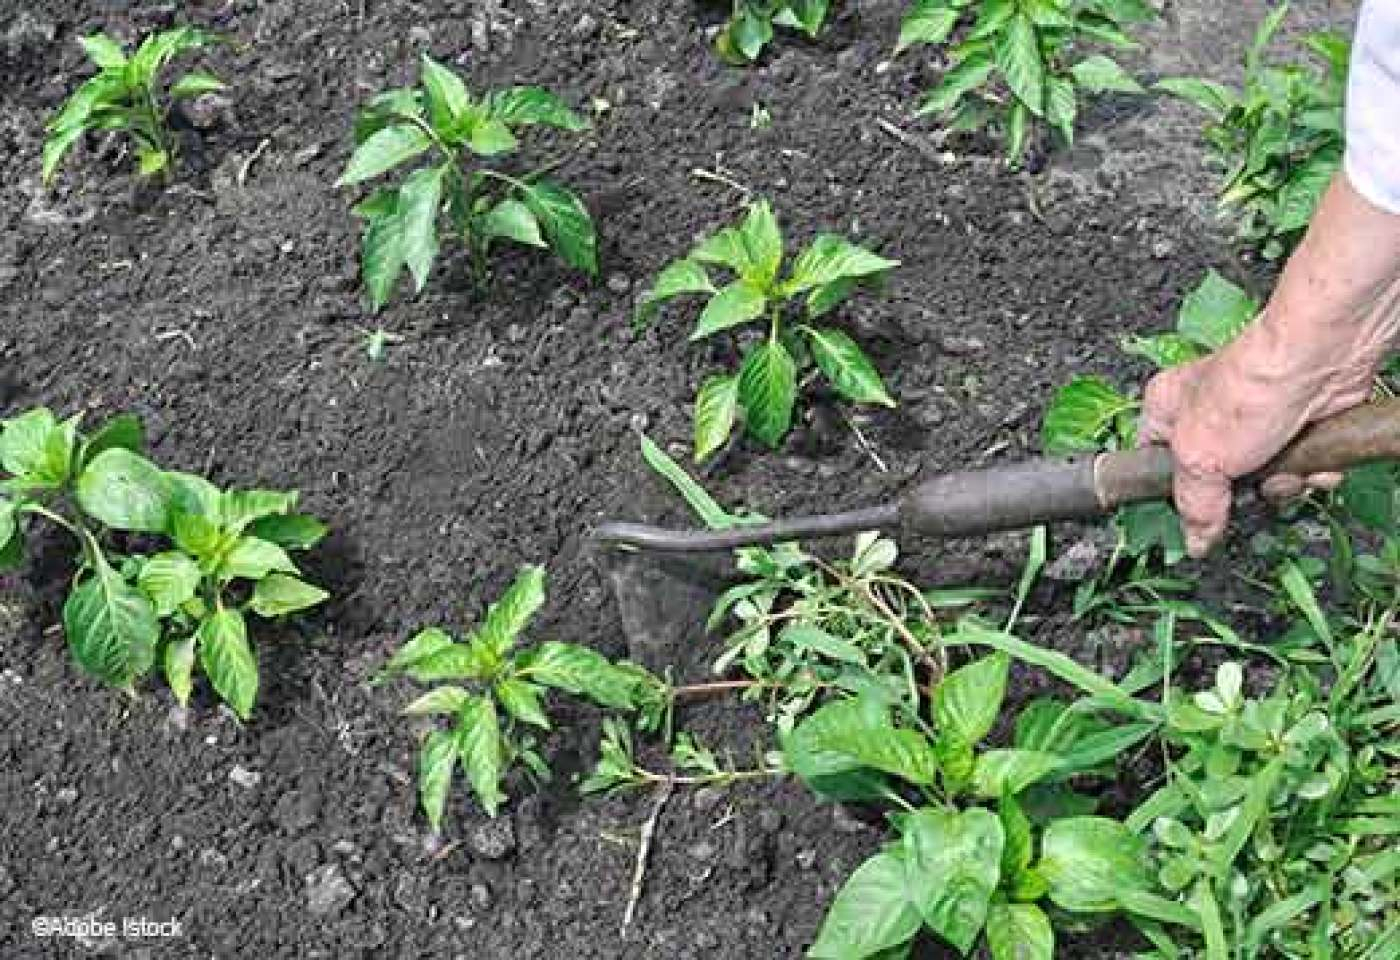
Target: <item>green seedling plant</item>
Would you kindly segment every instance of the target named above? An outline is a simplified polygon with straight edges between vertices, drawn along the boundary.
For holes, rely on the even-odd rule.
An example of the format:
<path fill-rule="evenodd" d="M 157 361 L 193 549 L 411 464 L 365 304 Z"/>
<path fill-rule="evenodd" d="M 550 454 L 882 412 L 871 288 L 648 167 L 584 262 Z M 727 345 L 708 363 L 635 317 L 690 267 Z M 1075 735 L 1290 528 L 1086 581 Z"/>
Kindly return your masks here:
<path fill-rule="evenodd" d="M 1320 61 L 1320 68 L 1299 64 L 1274 65 L 1263 56 L 1289 9 L 1286 3 L 1272 10 L 1260 25 L 1246 58 L 1243 87 L 1237 90 L 1204 78 L 1183 77 L 1162 79 L 1156 86 L 1203 109 L 1209 118 L 1202 134 L 1214 164 L 1222 170 L 1219 205 L 1238 219 L 1238 239 L 1268 259 L 1278 259 L 1291 251 L 1303 234 L 1329 182 L 1340 166 L 1345 142 L 1343 107 L 1350 55 L 1347 40 L 1332 33 L 1313 33 L 1303 43 Z"/>
<path fill-rule="evenodd" d="M 927 724 L 900 725 L 886 706 L 870 694 L 831 701 L 803 720 L 783 743 L 788 766 L 817 794 L 834 800 L 890 803 L 895 838 L 851 875 L 831 905 L 809 958 L 908 957 L 915 937 L 924 929 L 966 957 L 981 942 L 994 960 L 1055 956 L 1053 913 L 1088 919 L 1129 909 L 1185 911 L 1160 902 L 1146 861 L 1146 843 L 1117 820 L 1093 814 L 1095 798 L 1070 790 L 1065 781 L 1111 768 L 1114 757 L 1152 735 L 1153 722 L 1113 723 L 1054 700 L 1033 701 L 1018 717 L 1011 746 L 984 749 L 981 745 L 1002 715 L 1010 658 L 998 652 L 948 673 L 930 693 Z"/>
<path fill-rule="evenodd" d="M 813 39 L 819 34 L 827 15 L 831 0 L 733 0 L 732 14 L 715 39 L 716 52 L 728 63 L 741 66 L 755 62 L 773 38 L 775 25 L 798 30 Z"/>
<path fill-rule="evenodd" d="M 87 673 L 126 690 L 159 664 L 179 704 L 188 704 L 196 669 L 204 673 L 217 695 L 243 719 L 251 717 L 259 682 L 257 659 L 248 638 L 248 617 L 279 618 L 323 603 L 329 594 L 303 579 L 289 552 L 312 548 L 327 532 L 318 520 L 295 512 L 297 493 L 262 490 L 222 490 L 197 475 L 161 469 L 143 456 L 144 431 L 138 418 L 123 413 L 85 436 L 77 416 L 60 421 L 45 407 L 0 422 L 0 463 L 6 476 L 0 483 L 0 567 L 11 570 L 22 563 L 28 518 L 43 517 L 70 533 L 78 543 L 77 569 L 62 612 L 64 629 L 73 657 Z"/>
<path fill-rule="evenodd" d="M 1220 666 L 1212 689 L 1172 693 L 1166 734 L 1170 778 L 1129 817 L 1128 825 L 1150 840 L 1160 885 L 1200 919 L 1198 928 L 1181 930 L 1169 924 L 1144 923 L 1143 928 L 1157 948 L 1152 957 L 1204 957 L 1367 958 L 1395 956 L 1400 950 L 1400 857 L 1394 846 L 1400 834 L 1400 811 L 1395 764 L 1400 755 L 1400 715 L 1395 707 L 1400 690 L 1400 665 L 1388 611 L 1350 635 L 1333 634 L 1325 620 L 1327 657 L 1340 656 L 1342 669 L 1328 688 L 1313 671 L 1292 668 L 1266 697 L 1246 696 L 1244 667 L 1232 660 Z M 1316 618 L 1321 610 L 1304 579 L 1290 587 Z"/>
<path fill-rule="evenodd" d="M 427 156 L 430 162 L 407 173 L 398 184 L 379 188 L 354 208 L 364 222 L 361 277 L 376 312 L 388 301 L 405 269 L 419 293 L 426 285 L 443 241 L 456 239 L 465 248 L 473 275 L 479 286 L 486 281 L 490 251 L 499 240 L 554 251 L 565 263 L 594 277 L 598 273 L 596 230 L 587 209 L 576 194 L 541 171 L 516 175 L 467 161 L 500 158 L 517 150 L 520 129 L 539 125 L 579 134 L 590 126 L 559 97 L 543 88 L 522 86 L 474 96 L 456 73 L 426 55 L 421 58 L 419 86 L 388 91 L 373 98 L 358 116 L 354 132 L 356 147 L 337 185 L 358 186 Z"/>
<path fill-rule="evenodd" d="M 224 89 L 224 84 L 209 72 L 198 69 L 184 74 L 163 90 L 161 72 L 177 55 L 216 43 L 215 36 L 191 27 L 181 27 L 147 36 L 129 57 L 116 40 L 104 33 L 85 36 L 79 41 L 99 72 L 80 86 L 47 125 L 42 161 L 42 179 L 48 185 L 71 148 L 89 131 L 126 131 L 133 141 L 138 170 L 142 176 L 168 178 L 177 161 L 178 144 L 169 127 L 169 116 L 174 103 Z"/>
<path fill-rule="evenodd" d="M 638 306 L 638 322 L 646 322 L 661 305 L 683 294 L 709 297 L 690 339 L 695 342 L 760 323 L 767 329 L 748 345 L 737 372 L 707 378 L 697 393 L 694 417 L 694 454 L 701 461 L 723 447 L 741 416 L 745 431 L 771 448 L 777 448 L 791 427 L 803 374 L 815 366 L 838 395 L 854 403 L 895 406 L 878 371 L 859 345 L 841 329 L 816 322 L 844 301 L 859 285 L 881 277 L 898 264 L 833 234 L 822 234 L 793 259 L 784 276 L 784 239 L 769 203 L 759 200 L 751 204 L 742 222 L 703 239 L 687 256 L 664 267 Z M 721 268 L 735 275 L 724 287 L 716 287 L 709 268 Z M 792 315 L 800 309 L 806 322 L 793 322 Z"/>
<path fill-rule="evenodd" d="M 616 716 L 604 719 L 599 762 L 581 785 L 581 790 L 589 795 L 659 787 L 668 784 L 674 786 L 727 786 L 741 781 L 781 776 L 786 772 L 774 757 L 763 757 L 754 768 L 744 769 L 721 761 L 691 733 L 684 731 L 677 732 L 669 752 L 671 769 L 661 772 L 648 769 L 638 761 L 631 729 Z"/>
<path fill-rule="evenodd" d="M 503 787 L 507 774 L 518 764 L 536 779 L 547 780 L 550 774 L 535 732 L 552 729 L 543 698 L 550 689 L 575 695 L 609 709 L 655 716 L 666 695 L 663 682 L 631 663 L 614 663 L 590 648 L 554 641 L 519 650 L 517 642 L 545 600 L 545 572 L 538 566 L 526 566 L 496 602 L 492 603 L 479 627 L 461 641 L 439 628 L 424 629 L 404 644 L 385 664 L 380 678 L 402 675 L 421 683 L 442 683 L 411 702 L 403 711 L 410 716 L 449 716 L 452 726 L 429 733 L 420 750 L 418 770 L 419 801 L 434 832 L 440 829 L 455 769 L 460 765 L 482 810 L 494 818 L 506 798 Z"/>
<path fill-rule="evenodd" d="M 1153 18 L 1156 11 L 1143 0 L 917 0 L 903 18 L 896 54 L 918 45 L 946 46 L 950 65 L 938 85 L 925 94 L 917 114 L 938 116 L 950 132 L 969 132 L 993 125 L 1000 129 L 1009 163 L 1020 163 L 1029 147 L 1033 126 L 1041 123 L 1058 132 L 1066 143 L 1072 143 L 1081 95 L 1110 92 L 1136 94 L 1144 92 L 1140 84 L 1112 58 L 1101 53 L 1084 55 L 1083 48 L 1094 43 L 1125 51 L 1140 46 L 1127 32 L 1127 25 Z"/>

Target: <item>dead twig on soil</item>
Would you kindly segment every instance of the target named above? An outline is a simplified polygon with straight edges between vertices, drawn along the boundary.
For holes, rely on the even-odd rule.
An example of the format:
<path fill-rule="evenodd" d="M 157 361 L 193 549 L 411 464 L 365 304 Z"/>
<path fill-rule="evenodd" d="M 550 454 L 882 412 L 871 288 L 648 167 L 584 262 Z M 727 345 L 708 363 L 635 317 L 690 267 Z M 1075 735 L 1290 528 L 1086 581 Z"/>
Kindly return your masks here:
<path fill-rule="evenodd" d="M 729 187 L 742 194 L 746 201 L 753 191 L 747 186 L 720 172 L 707 170 L 703 168 L 696 167 L 691 170 L 691 177 L 721 184 Z"/>
<path fill-rule="evenodd" d="M 855 436 L 859 445 L 870 458 L 881 473 L 888 473 L 890 469 L 869 443 L 861 430 L 852 417 L 844 410 L 840 410 L 842 417 Z"/>
<path fill-rule="evenodd" d="M 941 166 L 947 166 L 954 158 L 940 149 L 941 144 L 930 143 L 927 139 L 909 133 L 887 120 L 879 118 L 875 122 L 878 129 L 918 153 L 926 159 Z"/>
<path fill-rule="evenodd" d="M 270 138 L 263 138 L 255 149 L 241 164 L 237 178 L 237 183 L 240 188 L 245 185 L 253 164 L 258 160 L 269 147 L 271 142 Z"/>
<path fill-rule="evenodd" d="M 641 830 L 638 851 L 628 898 L 623 917 L 620 935 L 625 941 L 643 891 L 648 858 L 659 818 L 674 789 L 674 779 L 667 779 L 660 788 L 651 813 Z"/>

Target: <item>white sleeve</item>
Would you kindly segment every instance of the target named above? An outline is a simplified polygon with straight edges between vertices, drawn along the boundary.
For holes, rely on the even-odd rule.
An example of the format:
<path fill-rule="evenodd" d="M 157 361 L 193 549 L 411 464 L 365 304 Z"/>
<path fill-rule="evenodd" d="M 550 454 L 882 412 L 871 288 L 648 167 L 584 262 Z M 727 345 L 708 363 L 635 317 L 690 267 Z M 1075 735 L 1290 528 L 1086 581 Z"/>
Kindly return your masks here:
<path fill-rule="evenodd" d="M 1353 46 L 1347 94 L 1345 170 L 1353 187 L 1376 206 L 1400 215 L 1400 0 L 1364 0 Z"/>

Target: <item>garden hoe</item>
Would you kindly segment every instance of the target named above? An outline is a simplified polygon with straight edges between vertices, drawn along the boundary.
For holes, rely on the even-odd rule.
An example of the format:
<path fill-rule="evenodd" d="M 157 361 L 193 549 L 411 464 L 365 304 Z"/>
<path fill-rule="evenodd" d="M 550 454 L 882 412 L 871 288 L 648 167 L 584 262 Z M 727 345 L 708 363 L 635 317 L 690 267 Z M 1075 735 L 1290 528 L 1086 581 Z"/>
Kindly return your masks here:
<path fill-rule="evenodd" d="M 950 473 L 926 480 L 894 501 L 852 511 L 792 518 L 710 531 L 670 530 L 641 524 L 616 522 L 599 525 L 591 535 L 599 543 L 667 553 L 700 553 L 871 530 L 939 537 L 969 536 L 1030 527 L 1055 521 L 1096 518 L 1131 503 L 1168 499 L 1172 490 L 1173 460 L 1167 448 L 1156 446 L 1076 458 L 1032 460 L 1010 465 Z M 1377 460 L 1400 459 L 1400 398 L 1367 404 L 1310 427 L 1252 479 L 1259 482 L 1275 474 L 1307 475 L 1338 471 Z"/>

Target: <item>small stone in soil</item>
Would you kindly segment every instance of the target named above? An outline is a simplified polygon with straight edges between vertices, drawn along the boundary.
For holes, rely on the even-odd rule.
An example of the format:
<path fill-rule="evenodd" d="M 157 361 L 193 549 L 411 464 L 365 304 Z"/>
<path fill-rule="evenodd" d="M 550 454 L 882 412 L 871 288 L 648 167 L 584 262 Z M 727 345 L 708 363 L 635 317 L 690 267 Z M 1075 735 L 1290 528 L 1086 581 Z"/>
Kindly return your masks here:
<path fill-rule="evenodd" d="M 725 791 L 721 788 L 715 787 L 703 787 L 696 790 L 691 801 L 692 808 L 698 812 L 708 812 L 716 808 L 724 796 Z"/>
<path fill-rule="evenodd" d="M 306 877 L 307 906 L 312 913 L 323 916 L 339 913 L 354 899 L 356 892 L 337 864 L 328 864 L 321 867 Z"/>
<path fill-rule="evenodd" d="M 515 850 L 516 844 L 512 822 L 509 818 L 501 818 L 482 823 L 473 830 L 470 839 L 470 846 L 473 852 L 487 860 L 502 860 Z"/>
<path fill-rule="evenodd" d="M 470 888 L 469 897 L 472 907 L 478 911 L 482 911 L 490 909 L 493 903 L 493 898 L 489 887 L 484 884 L 477 883 Z"/>
<path fill-rule="evenodd" d="M 57 791 L 55 798 L 59 804 L 70 805 L 76 802 L 79 795 L 77 790 L 72 787 L 66 787 Z"/>
<path fill-rule="evenodd" d="M 253 789 L 258 785 L 261 779 L 261 774 L 236 764 L 230 771 L 228 777 L 233 783 L 245 789 Z"/>
<path fill-rule="evenodd" d="M 1099 548 L 1094 541 L 1086 538 L 1078 541 L 1058 557 L 1046 568 L 1045 575 L 1048 579 L 1060 582 L 1079 582 L 1085 579 L 1098 563 L 1099 557 Z"/>
<path fill-rule="evenodd" d="M 795 860 L 799 868 L 803 870 L 809 870 L 813 868 L 817 859 L 817 852 L 813 849 L 806 849 L 798 852 L 795 856 Z"/>

